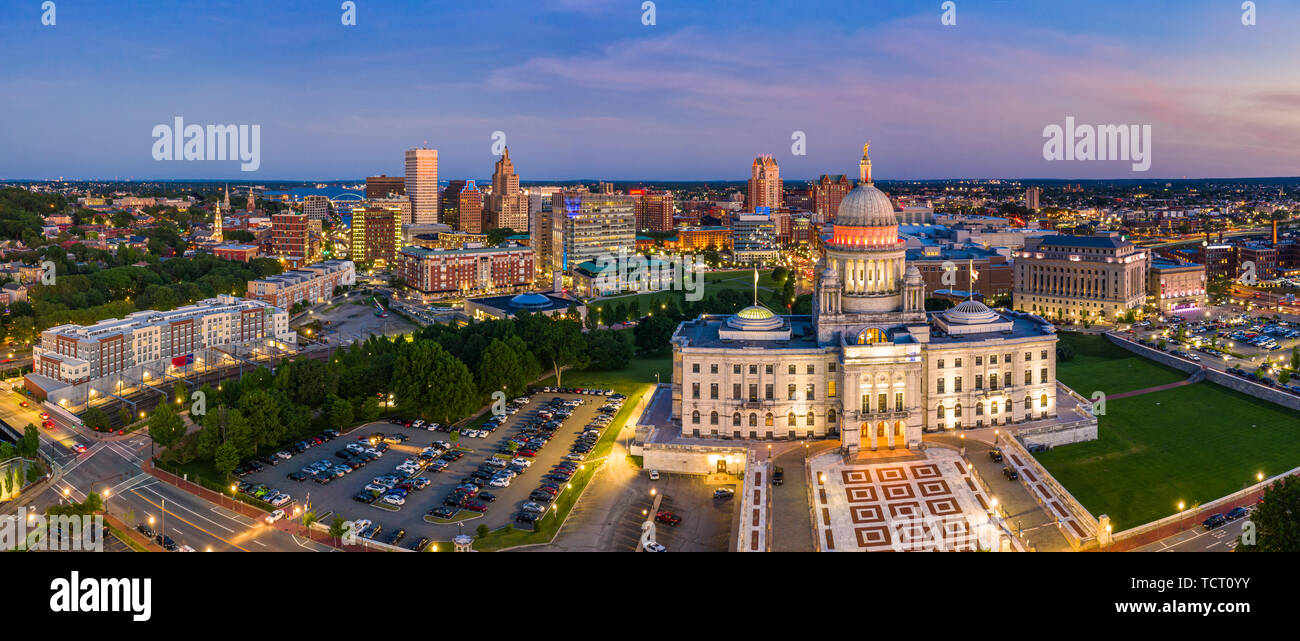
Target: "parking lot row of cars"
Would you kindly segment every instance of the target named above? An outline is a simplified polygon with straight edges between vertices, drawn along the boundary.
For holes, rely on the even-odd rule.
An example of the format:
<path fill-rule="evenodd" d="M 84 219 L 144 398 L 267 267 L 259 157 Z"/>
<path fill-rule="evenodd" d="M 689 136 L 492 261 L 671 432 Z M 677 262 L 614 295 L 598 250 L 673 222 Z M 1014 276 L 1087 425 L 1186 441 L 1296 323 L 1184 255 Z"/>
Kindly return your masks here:
<path fill-rule="evenodd" d="M 608 427 L 625 400 L 624 396 L 608 390 L 572 391 L 606 397 L 607 401 L 597 410 L 598 414 L 577 436 L 567 455 L 548 472 L 541 476 L 542 483 L 530 493 L 528 502 L 523 503 L 513 519 L 521 523 L 533 523 L 542 517 L 558 495 L 567 488 L 569 479 L 584 466 L 582 462 L 599 440 L 604 429 Z M 538 411 L 533 427 L 525 426 L 519 438 L 527 438 L 530 429 L 546 432 L 548 441 L 553 432 L 583 403 L 582 399 L 565 399 L 555 396 L 549 406 Z M 533 442 L 524 442 L 520 447 L 533 447 Z"/>

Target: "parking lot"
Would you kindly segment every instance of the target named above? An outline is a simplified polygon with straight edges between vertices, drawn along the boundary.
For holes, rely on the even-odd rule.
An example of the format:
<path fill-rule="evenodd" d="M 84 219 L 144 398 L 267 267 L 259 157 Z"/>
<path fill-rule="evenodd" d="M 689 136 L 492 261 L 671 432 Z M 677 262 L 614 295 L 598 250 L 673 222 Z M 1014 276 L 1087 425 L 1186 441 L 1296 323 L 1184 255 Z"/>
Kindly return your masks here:
<path fill-rule="evenodd" d="M 724 552 L 728 550 L 732 529 L 733 516 L 738 497 L 714 498 L 714 492 L 720 488 L 737 489 L 735 484 L 722 485 L 706 483 L 706 477 L 694 475 L 660 474 L 658 481 L 651 481 L 644 472 L 628 491 L 638 492 L 640 497 L 623 508 L 618 515 L 615 531 L 606 551 L 634 552 L 639 545 L 643 522 L 647 519 L 655 497 L 649 493 L 651 488 L 663 495 L 658 512 L 668 512 L 672 517 L 656 520 L 656 541 L 672 552 Z M 670 521 L 680 519 L 675 526 Z"/>
<path fill-rule="evenodd" d="M 1133 329 L 1134 337 L 1157 349 L 1164 340 L 1164 349 L 1177 356 L 1218 368 L 1242 376 L 1251 375 L 1260 366 L 1270 362 L 1289 362 L 1291 349 L 1300 343 L 1300 323 L 1244 314 L 1201 317 L 1194 316 L 1186 320 L 1176 316 L 1163 317 L 1136 324 Z M 1300 387 L 1293 382 L 1280 383 L 1275 379 L 1281 370 L 1274 367 L 1264 374 L 1262 381 L 1293 393 L 1300 393 Z M 1243 358 L 1229 356 L 1228 351 L 1240 354 Z M 1183 340 L 1176 339 L 1181 330 Z"/>
<path fill-rule="evenodd" d="M 364 340 L 372 334 L 390 336 L 408 333 L 418 328 L 408 320 L 390 311 L 384 319 L 376 316 L 377 309 L 371 304 L 358 305 L 357 302 L 365 303 L 370 297 L 357 293 L 337 300 L 332 304 L 299 317 L 293 325 L 297 326 L 318 320 L 322 322 L 323 339 L 330 345 L 348 345 L 357 340 Z"/>
<path fill-rule="evenodd" d="M 312 510 L 328 524 L 336 515 L 350 521 L 363 519 L 376 528 L 367 538 L 408 548 L 423 540 L 446 541 L 463 531 L 471 534 L 482 524 L 493 530 L 509 523 L 521 528 L 531 527 L 527 522 L 515 520 L 528 502 L 544 508 L 547 501 L 530 498 L 542 483 L 550 483 L 557 494 L 568 490 L 563 478 L 542 479 L 562 464 L 583 465 L 577 461 L 565 460 L 576 440 L 601 414 L 614 415 L 599 410 L 612 400 L 601 395 L 540 392 L 528 398 L 482 438 L 471 436 L 480 432 L 465 430 L 455 441 L 447 430 L 382 421 L 361 425 L 336 438 L 246 476 L 241 481 L 250 485 L 263 484 L 292 495 L 295 502 L 286 506 L 286 512 L 309 499 Z M 321 482 L 302 473 L 304 467 L 359 460 L 355 452 L 346 459 L 339 453 L 351 445 L 354 450 L 372 448 L 379 455 L 359 468 Z M 523 426 L 530 425 L 532 443 L 540 443 L 546 422 L 555 421 L 549 440 L 530 456 L 511 456 L 509 439 L 521 436 Z M 532 462 L 526 467 L 516 464 L 517 473 L 505 487 L 494 487 L 490 481 L 518 457 Z M 388 497 L 397 483 L 410 482 L 398 506 L 379 498 L 372 503 L 362 502 L 366 486 L 372 486 L 369 496 Z M 538 412 L 552 409 L 553 399 L 578 403 L 568 418 L 542 418 Z M 453 508 L 444 503 L 459 487 L 462 506 Z M 425 518 L 440 507 L 448 518 L 436 523 Z M 400 472 L 396 469 L 409 460 L 417 465 Z M 376 486 L 379 478 L 391 474 L 397 478 Z M 473 482 L 482 487 L 471 489 L 465 484 Z M 492 500 L 484 500 L 483 492 L 491 493 Z M 307 477 L 294 481 L 288 475 Z M 420 461 L 421 453 L 431 462 Z M 500 462 L 486 465 L 494 457 Z M 597 433 L 586 436 L 589 442 Z"/>

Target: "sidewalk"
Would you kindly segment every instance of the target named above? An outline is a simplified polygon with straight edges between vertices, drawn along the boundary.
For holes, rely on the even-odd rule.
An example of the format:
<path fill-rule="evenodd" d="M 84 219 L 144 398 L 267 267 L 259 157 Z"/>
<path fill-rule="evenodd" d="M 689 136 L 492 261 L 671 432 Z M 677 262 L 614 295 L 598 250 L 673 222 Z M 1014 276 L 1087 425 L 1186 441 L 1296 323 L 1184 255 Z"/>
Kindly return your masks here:
<path fill-rule="evenodd" d="M 992 444 L 967 437 L 964 441 L 966 449 L 966 459 L 993 490 L 1006 515 L 1005 521 L 1012 532 L 1023 533 L 1022 539 L 1036 551 L 1072 551 L 1071 547 L 1056 526 L 1056 518 L 1045 509 L 1022 483 L 1006 479 L 1002 472 L 1004 464 L 993 461 L 988 453 L 993 449 Z M 963 445 L 963 438 L 944 434 L 926 434 L 923 441 L 942 443 L 959 448 Z M 988 437 L 993 437 L 992 429 L 988 429 Z"/>

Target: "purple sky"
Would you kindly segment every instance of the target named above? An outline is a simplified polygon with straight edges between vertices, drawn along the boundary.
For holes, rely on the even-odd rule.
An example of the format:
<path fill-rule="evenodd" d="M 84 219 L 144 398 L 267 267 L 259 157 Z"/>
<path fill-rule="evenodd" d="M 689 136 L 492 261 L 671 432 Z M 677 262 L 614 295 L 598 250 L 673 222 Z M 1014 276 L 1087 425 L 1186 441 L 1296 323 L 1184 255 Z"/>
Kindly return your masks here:
<path fill-rule="evenodd" d="M 425 142 L 440 150 L 440 178 L 490 175 L 492 131 L 503 131 L 523 179 L 744 179 L 754 155 L 772 153 L 789 179 L 855 172 L 862 141 L 871 140 L 875 172 L 879 179 L 990 177 L 1065 178 L 1300 176 L 1300 7 L 1261 2 L 1256 26 L 1242 26 L 1240 3 L 1204 0 L 1176 3 L 1089 2 L 1082 6 L 1023 1 L 957 0 L 957 26 L 940 25 L 940 2 L 656 2 L 656 26 L 642 26 L 640 3 L 610 0 L 448 3 L 401 3 L 358 0 L 358 26 L 342 27 L 336 2 L 138 2 L 126 7 L 66 0 L 59 2 L 56 26 L 41 26 L 38 2 L 0 8 L 0 52 L 10 64 L 0 71 L 0 132 L 8 152 L 0 156 L 0 177 L 323 179 L 402 173 L 402 151 Z M 243 173 L 235 162 L 157 162 L 150 156 L 152 127 L 178 115 L 191 123 L 261 124 L 261 168 Z M 1151 170 L 1135 174 L 1128 162 L 1047 162 L 1042 157 L 1044 125 L 1062 123 L 1068 114 L 1081 123 L 1150 125 L 1153 132 Z M 793 131 L 806 132 L 807 156 L 791 155 Z"/>

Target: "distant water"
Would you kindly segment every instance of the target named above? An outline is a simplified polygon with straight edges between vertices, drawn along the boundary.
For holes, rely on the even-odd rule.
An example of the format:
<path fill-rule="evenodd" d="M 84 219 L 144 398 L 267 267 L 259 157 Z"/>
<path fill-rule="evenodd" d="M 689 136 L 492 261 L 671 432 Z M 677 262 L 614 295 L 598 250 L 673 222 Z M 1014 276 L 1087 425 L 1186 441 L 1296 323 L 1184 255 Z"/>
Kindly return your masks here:
<path fill-rule="evenodd" d="M 364 189 L 355 190 L 345 188 L 341 186 L 330 186 L 318 189 L 314 187 L 305 187 L 284 191 L 268 191 L 264 193 L 269 196 L 277 196 L 287 194 L 297 199 L 300 199 L 308 195 L 322 195 L 332 199 L 337 198 L 345 193 L 354 194 L 359 197 L 365 197 Z"/>

